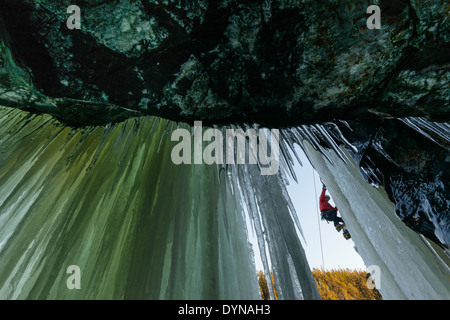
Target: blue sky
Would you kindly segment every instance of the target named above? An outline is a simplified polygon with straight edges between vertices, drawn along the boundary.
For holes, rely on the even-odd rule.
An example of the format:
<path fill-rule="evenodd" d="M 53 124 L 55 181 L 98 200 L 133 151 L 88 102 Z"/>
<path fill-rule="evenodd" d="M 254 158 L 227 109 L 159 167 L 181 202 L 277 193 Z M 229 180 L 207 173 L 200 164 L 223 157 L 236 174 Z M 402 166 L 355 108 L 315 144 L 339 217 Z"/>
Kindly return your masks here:
<path fill-rule="evenodd" d="M 306 242 L 302 241 L 311 268 L 320 268 L 324 264 L 325 269 L 349 268 L 350 269 L 366 269 L 363 261 L 359 255 L 355 250 L 353 241 L 344 239 L 341 231 L 339 234 L 335 229 L 333 223 L 328 223 L 319 219 L 318 198 L 322 189 L 322 184 L 318 175 L 312 167 L 300 147 L 296 146 L 296 150 L 299 155 L 303 165 L 296 163 L 295 170 L 297 176 L 298 184 L 294 181 L 288 186 L 288 190 L 291 196 L 292 201 L 296 209 Z M 314 190 L 314 179 L 315 181 L 316 193 Z M 329 202 L 334 205 L 333 199 Z M 322 260 L 322 247 L 323 249 L 323 263 Z M 322 238 L 322 246 L 319 242 Z"/>

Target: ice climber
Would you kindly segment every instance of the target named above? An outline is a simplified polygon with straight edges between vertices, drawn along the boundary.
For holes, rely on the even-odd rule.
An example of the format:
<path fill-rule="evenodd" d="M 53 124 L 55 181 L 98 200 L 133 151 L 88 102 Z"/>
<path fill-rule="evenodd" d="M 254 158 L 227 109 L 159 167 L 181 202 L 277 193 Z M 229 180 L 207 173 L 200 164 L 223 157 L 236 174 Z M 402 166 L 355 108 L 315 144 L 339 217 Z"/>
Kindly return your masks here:
<path fill-rule="evenodd" d="M 337 216 L 338 207 L 333 207 L 329 202 L 330 196 L 326 194 L 326 186 L 323 184 L 322 192 L 319 198 L 319 206 L 321 213 L 321 219 L 324 220 L 333 222 L 336 229 L 339 233 L 343 229 L 343 235 L 346 240 L 351 238 L 349 233 L 342 218 Z"/>

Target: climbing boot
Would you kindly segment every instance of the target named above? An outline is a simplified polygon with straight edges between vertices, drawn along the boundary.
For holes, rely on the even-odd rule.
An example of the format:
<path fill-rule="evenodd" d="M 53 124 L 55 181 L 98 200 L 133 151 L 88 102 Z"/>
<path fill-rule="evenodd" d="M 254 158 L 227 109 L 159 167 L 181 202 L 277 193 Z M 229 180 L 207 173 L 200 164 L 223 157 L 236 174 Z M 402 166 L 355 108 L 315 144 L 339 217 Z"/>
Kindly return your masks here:
<path fill-rule="evenodd" d="M 349 240 L 351 237 L 347 229 L 344 229 L 343 231 L 343 235 L 346 240 Z"/>
<path fill-rule="evenodd" d="M 344 226 L 346 225 L 340 224 L 336 226 L 336 230 L 339 232 L 346 227 Z"/>

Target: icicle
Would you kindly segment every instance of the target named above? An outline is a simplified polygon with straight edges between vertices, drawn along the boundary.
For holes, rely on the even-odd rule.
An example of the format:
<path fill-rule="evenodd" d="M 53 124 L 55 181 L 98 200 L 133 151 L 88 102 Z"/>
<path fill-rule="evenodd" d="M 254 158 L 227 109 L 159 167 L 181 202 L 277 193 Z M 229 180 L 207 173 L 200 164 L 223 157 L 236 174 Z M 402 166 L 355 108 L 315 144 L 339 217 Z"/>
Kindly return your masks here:
<path fill-rule="evenodd" d="M 237 185 L 242 196 L 247 206 L 247 212 L 251 215 L 249 217 L 253 224 L 255 232 L 256 232 L 260 255 L 263 266 L 266 279 L 270 279 L 270 275 L 268 258 L 266 254 L 266 245 L 264 233 L 264 229 L 258 206 L 256 202 L 256 197 L 253 192 L 253 189 L 250 183 L 249 179 L 243 178 L 237 179 Z M 247 168 L 244 168 L 246 174 L 242 177 L 248 177 L 248 173 Z M 273 299 L 273 293 L 271 289 L 271 295 Z"/>
<path fill-rule="evenodd" d="M 351 131 L 353 131 L 353 130 L 347 121 L 341 120 L 337 120 L 341 123 Z"/>
<path fill-rule="evenodd" d="M 292 131 L 282 130 L 281 133 L 283 142 L 287 144 L 290 150 L 294 155 L 295 156 L 298 163 L 302 166 L 303 166 L 302 162 L 300 158 L 300 157 L 295 150 L 295 148 L 294 144 L 296 140 L 294 138 L 295 136 L 294 131 Z"/>
<path fill-rule="evenodd" d="M 289 171 L 290 175 L 294 180 L 294 181 L 298 183 L 298 182 L 294 169 L 294 164 L 289 154 L 289 148 L 286 143 L 286 139 L 283 139 L 280 145 L 281 152 L 280 155 L 280 159 L 284 165 L 279 166 L 282 168 L 287 168 Z"/>
<path fill-rule="evenodd" d="M 358 149 L 349 142 L 344 136 L 338 127 L 335 123 L 327 123 L 327 124 L 330 128 L 332 128 L 327 131 L 335 138 L 332 140 L 336 141 L 343 142 L 345 147 L 349 148 L 351 150 L 355 153 L 357 153 Z M 352 130 L 347 122 L 343 121 L 342 122 L 351 130 Z M 349 159 L 348 156 L 347 159 Z"/>
<path fill-rule="evenodd" d="M 450 140 L 450 124 L 446 123 L 439 123 L 430 121 L 424 118 L 413 117 L 399 119 L 404 123 L 416 131 L 429 139 L 435 143 L 445 148 L 449 148 Z"/>

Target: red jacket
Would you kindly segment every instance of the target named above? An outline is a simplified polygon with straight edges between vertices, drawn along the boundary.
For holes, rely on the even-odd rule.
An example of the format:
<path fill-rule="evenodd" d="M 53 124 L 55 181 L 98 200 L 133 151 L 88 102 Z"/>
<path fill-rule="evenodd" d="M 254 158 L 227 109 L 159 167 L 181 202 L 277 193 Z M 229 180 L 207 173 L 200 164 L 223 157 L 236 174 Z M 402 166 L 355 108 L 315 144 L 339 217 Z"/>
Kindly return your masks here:
<path fill-rule="evenodd" d="M 337 206 L 335 207 L 331 206 L 325 198 L 325 194 L 326 190 L 324 189 L 322 189 L 322 192 L 319 198 L 319 207 L 321 212 L 325 210 L 338 210 Z"/>

